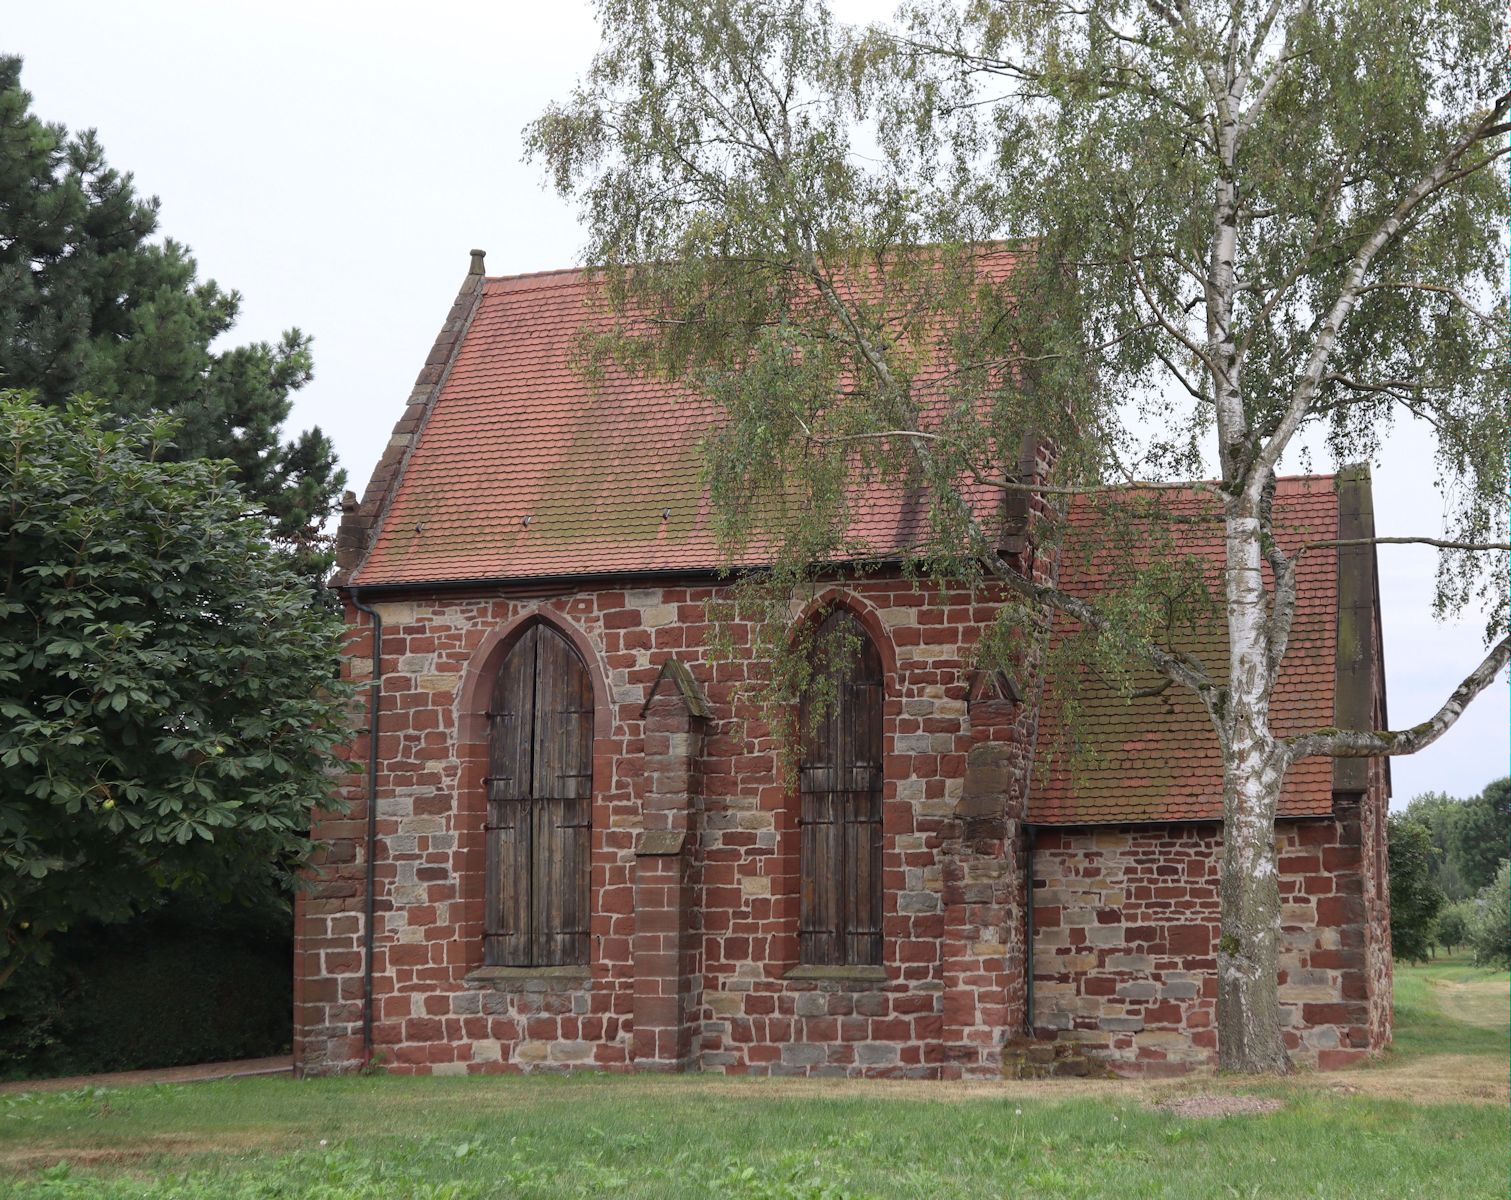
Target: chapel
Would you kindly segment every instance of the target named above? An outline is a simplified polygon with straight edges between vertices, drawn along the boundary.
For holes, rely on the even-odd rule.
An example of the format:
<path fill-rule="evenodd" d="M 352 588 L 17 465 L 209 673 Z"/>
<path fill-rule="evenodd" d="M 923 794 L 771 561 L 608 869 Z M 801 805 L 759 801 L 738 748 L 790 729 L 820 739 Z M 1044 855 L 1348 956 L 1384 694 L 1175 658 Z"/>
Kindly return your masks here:
<path fill-rule="evenodd" d="M 986 584 L 937 587 L 886 566 L 886 549 L 905 546 L 915 509 L 884 495 L 865 510 L 863 529 L 883 565 L 860 574 L 837 567 L 792 616 L 855 649 L 834 666 L 834 701 L 803 717 L 795 767 L 743 696 L 753 664 L 711 654 L 708 602 L 729 587 L 700 478 L 699 440 L 718 415 L 707 403 L 639 377 L 586 381 L 573 356 L 597 281 L 585 270 L 489 277 L 477 253 L 363 496 L 345 502 L 335 581 L 349 625 L 344 670 L 363 696 L 340 808 L 320 815 L 311 834 L 321 847 L 296 908 L 294 1056 L 301 1074 L 340 1073 L 377 1061 L 390 1071 L 439 1074 L 586 1069 L 940 1078 L 1099 1073 L 1166 1075 L 1214 1065 L 1222 774 L 1214 733 L 1197 700 L 1180 689 L 1086 692 L 1077 732 L 1096 751 L 1075 768 L 1045 757 L 1066 740 L 1036 683 L 976 654 L 997 598 Z M 1287 1047 L 1296 1064 L 1336 1068 L 1375 1053 L 1390 1039 L 1391 968 L 1384 824 L 1390 790 L 1386 761 L 1309 758 L 1287 774 L 1277 824 L 1282 909 L 1279 990 Z M 1276 689 L 1276 731 L 1386 727 L 1383 656 L 1373 547 L 1323 548 L 1305 555 L 1293 634 Z M 1277 537 L 1297 543 L 1373 536 L 1368 471 L 1282 479 L 1273 498 Z M 1027 572 L 1094 599 L 1101 576 L 1072 550 L 1092 518 L 1071 503 L 1064 546 L 1036 544 L 1036 498 L 1002 507 L 1002 549 Z M 1181 526 L 1182 550 L 1222 567 L 1220 525 Z M 1054 449 L 1026 430 L 1015 463 L 1018 479 L 1042 477 Z M 1221 662 L 1226 632 L 1214 625 L 1191 638 Z"/>

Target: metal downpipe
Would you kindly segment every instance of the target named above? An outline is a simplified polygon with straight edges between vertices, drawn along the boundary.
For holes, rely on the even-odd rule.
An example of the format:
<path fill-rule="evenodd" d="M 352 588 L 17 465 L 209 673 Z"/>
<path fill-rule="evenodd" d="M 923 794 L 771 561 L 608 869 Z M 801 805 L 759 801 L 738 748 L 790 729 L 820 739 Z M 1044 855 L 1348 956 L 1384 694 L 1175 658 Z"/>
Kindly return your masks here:
<path fill-rule="evenodd" d="M 1026 1032 L 1029 1037 L 1034 1036 L 1034 938 L 1035 934 L 1033 890 L 1034 880 L 1034 859 L 1036 844 L 1037 826 L 1025 822 L 1023 826 L 1025 834 L 1025 853 L 1024 874 L 1026 929 L 1025 958 L 1025 1010 Z"/>
<path fill-rule="evenodd" d="M 369 689 L 369 738 L 366 797 L 367 803 L 363 939 L 362 1043 L 363 1067 L 370 1066 L 373 1055 L 374 994 L 373 987 L 373 965 L 375 941 L 375 874 L 377 851 L 377 790 L 379 722 L 382 685 L 383 624 L 378 611 L 362 601 L 357 590 L 353 589 L 350 594 L 354 607 L 370 617 L 372 632 L 372 671 Z"/>

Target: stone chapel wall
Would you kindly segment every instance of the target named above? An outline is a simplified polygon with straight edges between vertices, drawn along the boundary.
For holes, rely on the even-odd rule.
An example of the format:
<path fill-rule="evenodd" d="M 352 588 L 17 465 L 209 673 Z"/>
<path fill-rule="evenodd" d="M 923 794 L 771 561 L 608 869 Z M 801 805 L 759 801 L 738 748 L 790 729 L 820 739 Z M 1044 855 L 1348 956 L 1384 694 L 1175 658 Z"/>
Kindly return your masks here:
<path fill-rule="evenodd" d="M 968 713 L 972 646 L 995 610 L 991 597 L 892 580 L 865 581 L 847 593 L 876 641 L 886 668 L 883 852 L 885 965 L 880 977 L 806 977 L 798 962 L 798 849 L 796 796 L 778 769 L 775 741 L 756 713 L 736 707 L 736 687 L 752 668 L 743 662 L 711 662 L 705 651 L 707 588 L 584 589 L 552 598 L 441 598 L 385 602 L 377 860 L 374 1047 L 390 1070 L 447 1073 L 594 1066 L 625 1069 L 635 1062 L 637 882 L 667 864 L 641 856 L 657 746 L 642 708 L 667 659 L 684 662 L 709 700 L 681 878 L 698 900 L 686 915 L 687 962 L 678 975 L 684 1027 L 669 1053 L 688 1065 L 731 1072 L 929 1075 L 995 1071 L 1002 1029 L 1022 1024 L 1021 867 L 1016 857 L 1017 817 L 999 796 L 996 814 L 957 820 L 973 744 L 992 741 L 1000 786 L 1017 794 L 1031 727 L 1028 706 L 988 699 Z M 469 677 L 489 639 L 537 614 L 571 633 L 606 701 L 594 745 L 591 962 L 587 972 L 480 971 L 483 875 L 480 723 L 466 709 Z M 322 820 L 314 834 L 326 844 L 314 889 L 297 903 L 296 1059 L 307 1073 L 350 1069 L 361 1063 L 362 931 L 366 780 L 359 771 L 347 779 L 348 812 Z M 366 620 L 353 612 L 347 666 L 354 680 L 370 678 L 372 652 Z M 354 768 L 366 762 L 365 734 L 348 749 Z"/>

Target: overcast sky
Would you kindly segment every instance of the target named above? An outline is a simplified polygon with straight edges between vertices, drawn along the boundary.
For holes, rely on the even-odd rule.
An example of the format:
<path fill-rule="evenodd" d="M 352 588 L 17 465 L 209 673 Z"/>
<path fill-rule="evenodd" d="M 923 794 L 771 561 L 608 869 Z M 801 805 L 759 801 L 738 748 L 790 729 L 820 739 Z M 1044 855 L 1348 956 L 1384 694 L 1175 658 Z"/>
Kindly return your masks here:
<path fill-rule="evenodd" d="M 203 275 L 242 291 L 245 307 L 233 340 L 272 339 L 290 325 L 314 334 L 315 380 L 297 397 L 293 427 L 317 424 L 330 433 L 355 489 L 361 492 L 468 265 L 469 248 L 486 248 L 489 274 L 511 274 L 575 265 L 583 242 L 572 213 L 541 187 L 539 169 L 521 162 L 521 129 L 552 99 L 564 97 L 594 52 L 597 32 L 586 0 L 490 3 L 181 2 L 51 1 L 8 6 L 0 36 L 0 52 L 21 54 L 36 113 L 74 128 L 97 127 L 112 166 L 135 173 L 139 189 L 162 199 L 161 230 L 193 247 Z M 1390 717 L 1396 728 L 1428 717 L 1483 654 L 1481 619 L 1440 626 L 1430 616 L 1434 557 L 1425 548 L 1381 547 L 1380 564 Z M 1396 806 L 1425 789 L 1468 795 L 1507 770 L 1508 693 L 1503 679 L 1477 701 L 1452 732 L 1420 755 L 1393 761 Z M 1408 429 L 1396 435 L 1375 468 L 1377 528 L 1382 535 L 1430 535 L 1441 527 L 1428 441 Z M 851 19 L 887 16 L 891 1 L 850 0 L 835 7 Z"/>

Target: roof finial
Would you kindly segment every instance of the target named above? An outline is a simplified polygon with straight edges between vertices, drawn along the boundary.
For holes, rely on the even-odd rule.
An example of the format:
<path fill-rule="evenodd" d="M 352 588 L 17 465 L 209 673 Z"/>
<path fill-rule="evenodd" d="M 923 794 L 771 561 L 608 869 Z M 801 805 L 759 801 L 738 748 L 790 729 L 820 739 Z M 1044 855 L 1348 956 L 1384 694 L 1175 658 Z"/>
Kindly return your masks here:
<path fill-rule="evenodd" d="M 469 275 L 485 275 L 484 260 L 486 252 L 481 249 L 473 249 L 470 251 L 471 259 L 471 263 L 469 271 Z"/>

